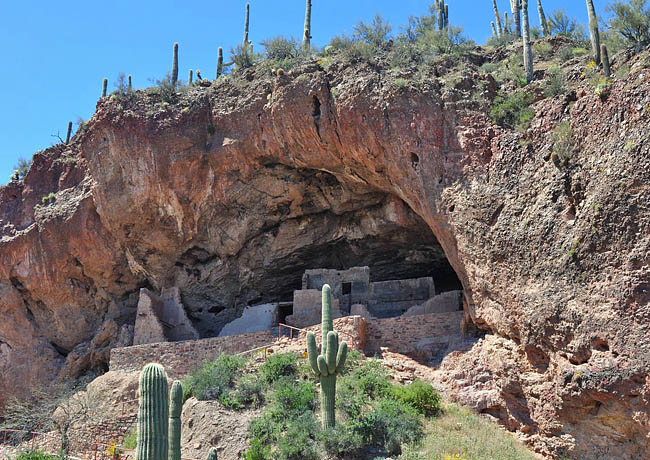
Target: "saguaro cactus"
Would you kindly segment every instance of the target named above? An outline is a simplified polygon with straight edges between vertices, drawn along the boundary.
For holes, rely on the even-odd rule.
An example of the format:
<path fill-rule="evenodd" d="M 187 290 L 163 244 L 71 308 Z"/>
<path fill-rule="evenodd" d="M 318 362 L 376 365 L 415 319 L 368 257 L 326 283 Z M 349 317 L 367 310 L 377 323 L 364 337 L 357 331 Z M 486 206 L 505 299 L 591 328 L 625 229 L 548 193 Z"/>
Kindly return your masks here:
<path fill-rule="evenodd" d="M 106 78 L 103 79 L 102 88 L 102 93 L 101 98 L 106 97 L 107 93 L 107 89 L 108 79 Z"/>
<path fill-rule="evenodd" d="M 174 381 L 171 387 L 169 405 L 169 428 L 168 435 L 169 441 L 168 460 L 181 460 L 181 419 L 183 391 L 181 381 Z"/>
<path fill-rule="evenodd" d="M 530 41 L 529 14 L 528 16 L 528 0 L 522 0 L 523 18 L 523 37 L 524 65 L 526 76 L 527 83 L 530 83 L 533 79 L 533 56 Z"/>
<path fill-rule="evenodd" d="M 497 30 L 493 21 L 491 22 L 491 26 L 494 38 L 499 36 L 497 32 Z"/>
<path fill-rule="evenodd" d="M 320 356 L 318 352 L 314 335 L 311 331 L 307 335 L 308 354 L 311 366 L 316 375 L 320 378 L 321 386 L 321 415 L 323 429 L 335 427 L 335 405 L 336 383 L 337 374 L 341 372 L 345 364 L 348 346 L 346 342 L 339 343 L 338 333 L 333 330 L 331 299 L 331 289 L 329 285 L 325 284 L 322 289 L 322 342 Z"/>
<path fill-rule="evenodd" d="M 443 30 L 444 26 L 444 0 L 438 0 L 437 8 L 438 10 L 438 28 L 440 31 Z"/>
<path fill-rule="evenodd" d="M 608 54 L 608 52 L 605 44 L 601 44 L 601 56 L 603 68 L 604 75 L 606 78 L 610 78 L 611 74 L 611 69 Z"/>
<path fill-rule="evenodd" d="M 503 34 L 503 30 L 502 26 L 499 12 L 496 0 L 493 0 L 493 5 L 496 22 L 496 26 L 497 34 L 495 34 L 499 37 Z"/>
<path fill-rule="evenodd" d="M 250 4 L 248 3 L 247 2 L 246 7 L 245 21 L 244 36 L 242 45 L 242 49 L 247 50 L 250 43 L 248 39 L 249 33 L 249 26 L 250 8 Z"/>
<path fill-rule="evenodd" d="M 303 49 L 305 53 L 310 53 L 310 41 L 312 37 L 311 34 L 311 16 L 312 0 L 306 0 L 306 7 L 304 27 L 303 44 Z"/>
<path fill-rule="evenodd" d="M 448 4 L 445 4 L 444 7 L 444 26 L 446 29 L 449 25 L 449 11 Z"/>
<path fill-rule="evenodd" d="M 132 76 L 130 75 L 128 75 L 128 91 L 131 92 L 132 90 Z"/>
<path fill-rule="evenodd" d="M 145 366 L 140 375 L 139 384 L 139 406 L 137 422 L 137 436 L 136 459 L 141 460 L 167 460 L 168 452 L 168 424 L 169 408 L 167 376 L 164 369 L 161 365 L 152 363 Z"/>
<path fill-rule="evenodd" d="M 600 42 L 598 25 L 598 21 L 594 7 L 593 0 L 586 0 L 588 12 L 590 33 L 592 47 L 593 57 L 596 64 L 600 64 L 601 61 L 600 56 Z"/>
<path fill-rule="evenodd" d="M 190 86 L 191 88 L 193 81 L 193 70 L 191 69 L 189 70 L 188 79 L 188 86 Z"/>
<path fill-rule="evenodd" d="M 544 36 L 544 37 L 548 37 L 551 35 L 549 25 L 546 19 L 546 18 L 542 5 L 541 0 L 537 0 L 538 14 L 539 14 L 540 24 L 541 25 Z"/>
<path fill-rule="evenodd" d="M 516 38 L 522 38 L 521 24 L 521 20 L 522 0 L 510 0 L 511 6 L 511 11 L 513 16 L 514 30 L 514 34 Z"/>
<path fill-rule="evenodd" d="M 511 34 L 510 25 L 510 23 L 507 11 L 505 11 L 504 14 L 504 23 L 503 30 L 504 34 L 509 35 Z"/>
<path fill-rule="evenodd" d="M 173 50 L 173 59 L 171 77 L 171 83 L 173 87 L 176 87 L 178 80 L 178 43 L 174 43 Z"/>
<path fill-rule="evenodd" d="M 68 144 L 70 140 L 71 136 L 72 127 L 72 123 L 71 120 L 68 124 L 66 139 L 65 144 Z"/>

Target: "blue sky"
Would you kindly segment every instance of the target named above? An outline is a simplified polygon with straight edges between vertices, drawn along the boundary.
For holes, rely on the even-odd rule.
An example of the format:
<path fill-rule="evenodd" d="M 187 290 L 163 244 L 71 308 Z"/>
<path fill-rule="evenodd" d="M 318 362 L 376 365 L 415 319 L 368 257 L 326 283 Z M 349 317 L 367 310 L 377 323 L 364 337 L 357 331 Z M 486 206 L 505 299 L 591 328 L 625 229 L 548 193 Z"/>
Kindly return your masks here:
<path fill-rule="evenodd" d="M 185 80 L 189 69 L 201 69 L 203 77 L 214 78 L 218 45 L 228 50 L 242 40 L 245 0 L 213 1 L 208 2 L 167 0 L 56 1 L 33 0 L 24 2 L 4 1 L 0 18 L 0 42 L 4 44 L 2 59 L 4 72 L 0 72 L 0 97 L 3 109 L 0 113 L 0 183 L 6 183 L 19 157 L 31 158 L 32 154 L 54 143 L 57 132 L 64 138 L 68 121 L 91 118 L 101 91 L 102 78 L 109 78 L 109 92 L 119 72 L 133 75 L 134 88 L 150 87 L 149 78 L 160 78 L 170 69 L 173 43 L 179 42 L 179 74 Z M 383 14 L 396 28 L 406 22 L 409 15 L 423 15 L 431 1 L 403 0 L 313 0 L 312 26 L 313 44 L 324 45 L 333 36 L 343 31 L 350 33 L 359 20 L 370 21 L 376 13 Z M 251 4 L 250 39 L 255 43 L 280 34 L 301 39 L 304 19 L 305 0 L 249 0 Z M 467 35 L 481 45 L 491 33 L 492 5 L 491 0 L 448 0 L 451 24 L 463 26 Z M 542 0 L 546 13 L 561 7 L 582 22 L 588 21 L 584 0 Z M 536 2 L 531 0 L 531 22 L 537 24 Z M 509 0 L 497 0 L 502 13 L 509 7 Z M 607 0 L 595 0 L 596 8 L 601 14 Z"/>

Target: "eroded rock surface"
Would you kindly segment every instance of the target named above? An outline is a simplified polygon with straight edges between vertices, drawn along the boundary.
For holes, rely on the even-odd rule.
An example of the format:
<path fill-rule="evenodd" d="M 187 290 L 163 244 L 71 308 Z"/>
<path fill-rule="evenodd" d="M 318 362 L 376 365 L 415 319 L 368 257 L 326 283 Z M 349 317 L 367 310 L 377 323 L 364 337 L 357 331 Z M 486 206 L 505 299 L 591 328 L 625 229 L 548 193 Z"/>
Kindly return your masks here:
<path fill-rule="evenodd" d="M 541 452 L 575 457 L 637 459 L 649 447 L 650 285 L 650 154 L 649 150 L 650 88 L 645 54 L 631 60 L 629 78 L 615 81 L 605 98 L 597 97 L 588 83 L 575 80 L 569 96 L 535 103 L 536 119 L 526 135 L 496 127 L 473 96 L 494 97 L 494 81 L 475 70 L 482 57 L 474 54 L 457 77 L 445 79 L 446 62 L 415 76 L 408 86 L 394 84 L 395 74 L 378 65 L 333 63 L 327 70 L 312 62 L 276 78 L 260 67 L 221 80 L 208 88 L 192 88 L 171 105 L 141 91 L 127 98 L 102 99 L 86 130 L 67 151 L 53 149 L 39 154 L 25 181 L 0 188 L 2 229 L 0 248 L 0 382 L 4 397 L 17 380 L 26 386 L 56 376 L 74 347 L 91 340 L 106 321 L 132 325 L 139 289 L 179 286 L 190 319 L 202 335 L 215 335 L 248 304 L 289 299 L 306 268 L 370 265 L 379 280 L 439 275 L 436 285 L 459 278 L 464 290 L 467 322 L 488 335 L 466 352 L 451 354 L 443 363 L 441 380 L 457 399 L 501 419 L 509 429 L 522 431 Z M 567 164 L 554 161 L 552 131 L 560 120 L 570 120 L 575 147 Z M 51 191 L 57 195 L 44 206 L 40 198 Z"/>

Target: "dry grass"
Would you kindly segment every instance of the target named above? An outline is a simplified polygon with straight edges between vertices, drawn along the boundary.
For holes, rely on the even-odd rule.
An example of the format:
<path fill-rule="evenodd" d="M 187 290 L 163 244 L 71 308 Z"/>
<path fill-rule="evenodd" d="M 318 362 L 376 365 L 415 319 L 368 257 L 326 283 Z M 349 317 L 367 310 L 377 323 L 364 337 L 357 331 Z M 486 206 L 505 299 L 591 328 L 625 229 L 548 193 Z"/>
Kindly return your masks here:
<path fill-rule="evenodd" d="M 443 407 L 444 412 L 441 416 L 430 419 L 426 426 L 426 435 L 420 446 L 408 450 L 399 458 L 406 460 L 417 460 L 421 459 L 434 460 L 532 460 L 538 458 L 513 437 L 497 425 L 455 404 L 445 403 Z"/>

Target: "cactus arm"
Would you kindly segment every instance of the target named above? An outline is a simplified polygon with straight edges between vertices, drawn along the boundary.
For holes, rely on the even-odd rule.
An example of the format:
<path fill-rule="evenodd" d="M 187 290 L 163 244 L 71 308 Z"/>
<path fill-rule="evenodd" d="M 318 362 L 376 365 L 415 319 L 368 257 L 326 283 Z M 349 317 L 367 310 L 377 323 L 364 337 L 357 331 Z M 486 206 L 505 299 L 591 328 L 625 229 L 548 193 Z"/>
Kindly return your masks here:
<path fill-rule="evenodd" d="M 327 347 L 325 358 L 328 369 L 328 375 L 334 374 L 336 370 L 336 358 L 338 351 L 338 337 L 335 331 L 329 331 L 327 338 L 328 342 Z"/>
<path fill-rule="evenodd" d="M 503 31 L 501 23 L 500 16 L 496 0 L 493 0 L 493 5 L 496 22 L 496 36 L 499 37 L 503 34 Z"/>
<path fill-rule="evenodd" d="M 341 373 L 345 364 L 347 357 L 348 348 L 347 344 L 344 340 L 339 346 L 339 348 L 336 360 L 336 373 L 339 374 Z"/>
<path fill-rule="evenodd" d="M 323 355 L 319 355 L 317 359 L 317 365 L 319 370 L 319 374 L 322 376 L 327 376 L 329 372 L 325 358 Z"/>
<path fill-rule="evenodd" d="M 331 287 L 327 284 L 325 284 L 322 289 L 322 326 L 321 324 L 322 332 L 322 346 L 321 353 L 324 354 L 326 353 L 327 341 L 327 336 L 329 332 L 333 330 L 332 309 L 331 291 Z"/>
<path fill-rule="evenodd" d="M 171 388 L 169 406 L 169 443 L 168 460 L 181 460 L 181 420 L 183 389 L 180 381 L 174 381 Z"/>
<path fill-rule="evenodd" d="M 320 371 L 318 367 L 318 352 L 316 344 L 315 335 L 311 332 L 307 332 L 307 345 L 309 361 L 314 373 L 318 375 Z"/>

